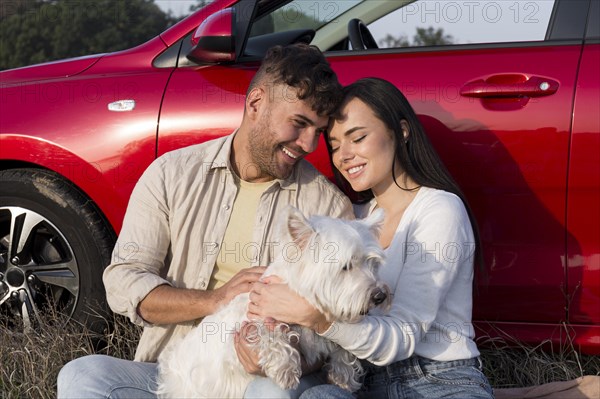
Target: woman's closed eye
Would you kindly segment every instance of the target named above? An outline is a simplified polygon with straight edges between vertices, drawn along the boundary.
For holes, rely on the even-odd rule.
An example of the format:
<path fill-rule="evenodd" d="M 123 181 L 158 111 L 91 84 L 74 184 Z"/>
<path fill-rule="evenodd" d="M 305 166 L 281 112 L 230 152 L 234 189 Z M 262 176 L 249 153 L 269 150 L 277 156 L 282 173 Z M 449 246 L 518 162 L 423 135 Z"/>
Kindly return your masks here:
<path fill-rule="evenodd" d="M 359 143 L 365 139 L 367 135 L 365 134 L 363 135 L 358 137 L 350 140 L 350 143 L 355 144 Z M 331 148 L 331 152 L 332 154 L 336 152 L 339 148 L 339 146 L 335 147 L 334 146 L 330 144 Z"/>
<path fill-rule="evenodd" d="M 352 140 L 350 141 L 353 143 L 358 143 L 362 141 L 362 140 L 366 138 L 366 135 L 363 135 L 359 137 Z"/>

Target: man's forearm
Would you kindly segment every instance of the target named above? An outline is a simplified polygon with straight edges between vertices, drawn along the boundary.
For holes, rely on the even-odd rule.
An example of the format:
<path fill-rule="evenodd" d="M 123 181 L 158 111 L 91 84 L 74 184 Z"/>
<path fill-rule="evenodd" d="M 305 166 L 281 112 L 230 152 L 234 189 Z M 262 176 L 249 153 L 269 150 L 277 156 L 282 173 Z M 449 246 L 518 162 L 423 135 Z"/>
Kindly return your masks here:
<path fill-rule="evenodd" d="M 154 324 L 175 324 L 199 319 L 214 313 L 219 308 L 230 302 L 237 295 L 248 292 L 254 283 L 260 279 L 266 268 L 261 266 L 256 266 L 240 270 L 226 283 L 218 289 L 205 291 L 197 290 L 176 288 L 168 285 L 160 285 L 151 291 L 139 304 L 137 310 L 138 315 L 148 322 Z"/>
<path fill-rule="evenodd" d="M 175 288 L 168 285 L 161 285 L 152 290 L 138 305 L 138 314 L 146 321 L 150 323 L 159 325 L 186 322 L 199 319 L 213 313 L 217 302 L 214 291 L 204 291 L 188 289 Z"/>

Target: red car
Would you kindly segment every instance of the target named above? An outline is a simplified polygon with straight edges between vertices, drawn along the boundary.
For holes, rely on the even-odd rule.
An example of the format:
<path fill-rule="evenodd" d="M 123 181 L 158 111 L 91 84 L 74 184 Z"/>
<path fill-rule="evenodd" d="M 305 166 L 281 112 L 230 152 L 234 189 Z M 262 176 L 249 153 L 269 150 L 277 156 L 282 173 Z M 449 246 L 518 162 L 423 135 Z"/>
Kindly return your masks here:
<path fill-rule="evenodd" d="M 476 287 L 474 319 L 480 334 L 506 334 L 531 343 L 572 341 L 586 353 L 600 353 L 600 72 L 600 2 L 591 0 L 493 1 L 466 2 L 420 1 L 216 0 L 146 43 L 129 50 L 50 63 L 0 72 L 0 317 L 28 326 L 52 306 L 75 318 L 84 319 L 90 306 L 103 303 L 102 269 L 108 264 L 133 185 L 152 160 L 168 151 L 231 133 L 241 120 L 246 88 L 268 46 L 309 41 L 322 49 L 344 85 L 366 76 L 383 77 L 398 86 L 412 103 L 440 155 L 465 192 L 479 222 L 487 271 Z M 323 173 L 332 176 L 324 144 L 309 158 Z"/>

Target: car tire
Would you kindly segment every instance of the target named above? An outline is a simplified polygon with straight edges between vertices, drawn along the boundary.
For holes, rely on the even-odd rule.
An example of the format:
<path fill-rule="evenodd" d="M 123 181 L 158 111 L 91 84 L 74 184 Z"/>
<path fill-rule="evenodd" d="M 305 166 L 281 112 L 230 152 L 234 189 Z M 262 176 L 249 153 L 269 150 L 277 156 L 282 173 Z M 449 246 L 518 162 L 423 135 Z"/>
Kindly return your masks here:
<path fill-rule="evenodd" d="M 60 316 L 61 321 L 73 319 L 100 333 L 107 326 L 105 290 L 102 281 L 103 270 L 110 262 L 112 249 L 116 240 L 116 235 L 95 204 L 70 182 L 54 172 L 41 169 L 8 169 L 0 172 L 0 318 L 14 328 L 30 329 L 51 315 Z"/>

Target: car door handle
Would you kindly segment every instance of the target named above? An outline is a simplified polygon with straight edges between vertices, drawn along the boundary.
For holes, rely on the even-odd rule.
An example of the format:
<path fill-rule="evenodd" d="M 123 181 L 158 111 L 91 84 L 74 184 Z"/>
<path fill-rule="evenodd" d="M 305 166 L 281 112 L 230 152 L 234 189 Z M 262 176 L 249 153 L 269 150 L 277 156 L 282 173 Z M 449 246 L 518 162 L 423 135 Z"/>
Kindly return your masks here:
<path fill-rule="evenodd" d="M 480 79 L 469 82 L 462 87 L 460 93 L 462 96 L 479 98 L 508 98 L 531 97 L 539 97 L 554 94 L 558 89 L 559 83 L 551 79 L 535 76 L 528 76 L 521 74 L 501 74 L 499 75 L 494 75 L 485 79 Z"/>
<path fill-rule="evenodd" d="M 108 104 L 108 109 L 109 111 L 118 112 L 126 112 L 134 110 L 136 104 L 135 100 L 131 99 L 126 99 L 128 100 L 119 100 Z"/>

